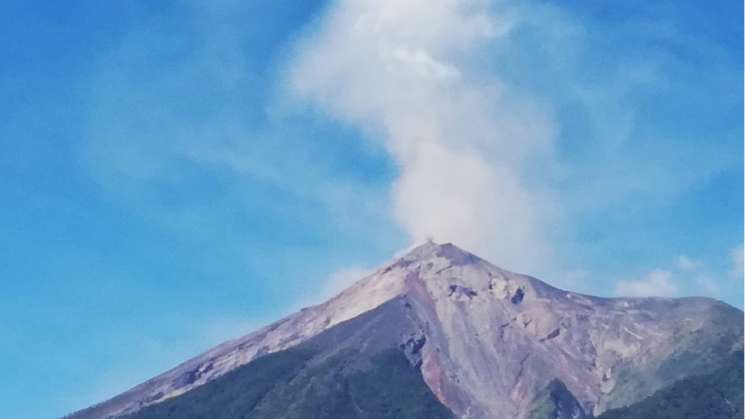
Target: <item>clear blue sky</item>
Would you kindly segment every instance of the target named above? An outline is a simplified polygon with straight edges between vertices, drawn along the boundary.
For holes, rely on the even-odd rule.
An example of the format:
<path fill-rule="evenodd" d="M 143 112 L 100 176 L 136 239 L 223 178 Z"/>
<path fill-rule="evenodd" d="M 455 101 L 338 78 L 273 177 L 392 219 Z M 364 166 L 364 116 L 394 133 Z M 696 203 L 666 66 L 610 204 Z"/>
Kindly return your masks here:
<path fill-rule="evenodd" d="M 0 358 L 6 363 L 0 385 L 0 418 L 53 418 L 109 397 L 223 340 L 240 335 L 322 294 L 329 277 L 343 269 L 375 266 L 409 244 L 410 236 L 396 219 L 391 189 L 403 167 L 372 131 L 310 103 L 300 104 L 286 98 L 283 79 L 299 43 L 311 37 L 335 2 L 219 1 L 203 7 L 192 1 L 9 1 L 0 4 L 0 111 L 0 284 Z M 508 43 L 481 55 L 479 69 L 495 74 L 511 90 L 550 110 L 556 127 L 554 151 L 560 174 L 546 183 L 562 207 L 562 234 L 552 243 L 567 277 L 557 283 L 575 283 L 578 290 L 603 295 L 658 286 L 675 295 L 709 295 L 742 308 L 742 278 L 732 260 L 743 233 L 742 1 L 677 1 L 529 2 L 544 17 L 515 28 Z M 540 28 L 535 22 L 550 22 L 557 15 L 566 24 Z"/>

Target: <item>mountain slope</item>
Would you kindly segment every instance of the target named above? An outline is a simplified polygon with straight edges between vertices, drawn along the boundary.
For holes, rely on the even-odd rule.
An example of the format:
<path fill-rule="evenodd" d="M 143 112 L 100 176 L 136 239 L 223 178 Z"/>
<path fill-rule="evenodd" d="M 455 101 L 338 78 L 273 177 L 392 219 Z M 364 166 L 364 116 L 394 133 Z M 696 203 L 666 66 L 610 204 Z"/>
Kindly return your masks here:
<path fill-rule="evenodd" d="M 414 320 L 408 317 L 406 301 L 398 298 L 358 317 L 330 329 L 296 347 L 263 356 L 181 396 L 145 408 L 124 418 L 131 419 L 184 419 L 206 417 L 218 419 L 252 418 L 256 419 L 293 418 L 421 418 L 444 419 L 453 417 L 449 410 L 437 400 L 424 382 L 418 368 L 420 359 L 417 330 Z"/>
<path fill-rule="evenodd" d="M 559 417 L 589 417 L 611 409 L 630 405 L 683 378 L 710 372 L 724 363 L 734 351 L 742 348 L 742 312 L 725 304 L 705 298 L 667 299 L 654 298 L 606 299 L 566 292 L 530 277 L 505 271 L 451 244 L 426 243 L 362 280 L 324 304 L 305 309 L 254 333 L 226 343 L 108 401 L 72 415 L 76 419 L 116 417 L 190 392 L 264 355 L 312 344 L 316 338 L 337 333 L 351 320 L 360 326 L 389 303 L 402 301 L 406 310 L 384 310 L 393 317 L 376 328 L 370 339 L 350 340 L 347 349 L 369 361 L 377 355 L 362 348 L 390 348 L 417 345 L 417 360 L 410 362 L 437 400 L 460 418 L 535 418 L 543 412 L 560 413 Z M 330 358 L 328 347 L 312 357 Z"/>
<path fill-rule="evenodd" d="M 705 375 L 688 377 L 658 391 L 652 396 L 630 406 L 607 411 L 597 419 L 697 419 L 701 418 L 716 419 L 743 418 L 743 352 L 737 351 L 726 364 L 713 372 Z"/>

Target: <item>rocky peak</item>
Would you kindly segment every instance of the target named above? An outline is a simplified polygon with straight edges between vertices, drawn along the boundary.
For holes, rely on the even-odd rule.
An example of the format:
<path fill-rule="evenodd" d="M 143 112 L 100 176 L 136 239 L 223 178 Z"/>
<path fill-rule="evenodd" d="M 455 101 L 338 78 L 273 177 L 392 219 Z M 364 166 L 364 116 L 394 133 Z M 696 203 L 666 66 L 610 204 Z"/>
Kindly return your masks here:
<path fill-rule="evenodd" d="M 438 244 L 429 239 L 427 242 L 415 247 L 399 260 L 410 262 L 421 262 L 430 261 L 434 259 L 445 259 L 454 265 L 462 265 L 471 263 L 480 260 L 478 257 L 458 247 L 451 243 Z"/>
<path fill-rule="evenodd" d="M 370 292 L 372 287 L 379 288 L 384 287 L 395 288 L 397 293 L 406 293 L 411 291 L 411 286 L 418 287 L 417 283 L 424 287 L 430 295 L 436 298 L 444 296 L 471 301 L 495 298 L 507 301 L 512 305 L 519 305 L 525 298 L 532 299 L 538 296 L 547 297 L 558 290 L 534 278 L 504 270 L 473 254 L 451 243 L 437 243 L 430 240 L 413 248 L 407 253 L 366 280 L 356 291 L 367 294 L 376 294 Z"/>

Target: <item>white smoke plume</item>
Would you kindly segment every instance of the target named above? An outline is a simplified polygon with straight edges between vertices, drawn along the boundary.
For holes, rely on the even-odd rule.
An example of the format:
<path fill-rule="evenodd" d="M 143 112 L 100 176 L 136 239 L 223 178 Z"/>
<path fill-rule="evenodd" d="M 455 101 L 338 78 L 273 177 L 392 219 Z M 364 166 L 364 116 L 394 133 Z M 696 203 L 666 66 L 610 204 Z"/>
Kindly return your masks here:
<path fill-rule="evenodd" d="M 334 117 L 357 126 L 369 137 L 382 143 L 399 166 L 400 174 L 392 186 L 395 218 L 414 242 L 429 238 L 439 242 L 451 241 L 511 269 L 537 271 L 550 266 L 555 256 L 550 244 L 557 225 L 555 202 L 547 191 L 538 186 L 533 174 L 553 171 L 552 150 L 555 130 L 550 112 L 538 103 L 482 69 L 485 54 L 510 40 L 510 33 L 520 21 L 520 13 L 478 0 L 350 0 L 337 2 L 331 7 L 310 36 L 300 44 L 289 65 L 287 81 L 290 91 L 295 97 L 313 104 Z"/>

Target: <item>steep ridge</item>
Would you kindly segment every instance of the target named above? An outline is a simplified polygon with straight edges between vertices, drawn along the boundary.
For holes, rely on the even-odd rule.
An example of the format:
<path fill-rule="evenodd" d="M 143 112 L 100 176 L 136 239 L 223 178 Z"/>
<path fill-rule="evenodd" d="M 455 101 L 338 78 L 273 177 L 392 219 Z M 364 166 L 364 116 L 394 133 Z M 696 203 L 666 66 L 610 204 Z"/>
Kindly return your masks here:
<path fill-rule="evenodd" d="M 723 303 L 704 298 L 669 299 L 653 298 L 598 298 L 560 290 L 531 277 L 506 271 L 452 245 L 428 242 L 362 280 L 325 303 L 301 311 L 249 335 L 225 343 L 106 402 L 74 414 L 72 418 L 102 418 L 119 416 L 188 392 L 262 356 L 295 347 L 322 333 L 391 301 L 405 297 L 409 319 L 415 323 L 424 342 L 419 350 L 418 370 L 435 397 L 458 418 L 532 417 L 550 400 L 556 410 L 576 410 L 553 417 L 588 417 L 642 400 L 675 381 L 714 370 L 734 351 L 742 348 L 742 312 Z M 400 341 L 412 332 L 387 325 Z"/>
<path fill-rule="evenodd" d="M 345 321 L 294 347 L 263 356 L 183 395 L 146 407 L 123 418 L 130 419 L 183 419 L 205 417 L 213 419 L 232 419 L 244 417 L 258 419 L 293 418 L 367 418 L 371 419 L 392 418 L 412 418 L 447 419 L 453 417 L 452 413 L 440 403 L 423 381 L 419 368 L 421 364 L 421 349 L 425 341 L 420 324 L 405 297 L 398 297 L 351 320 Z"/>

